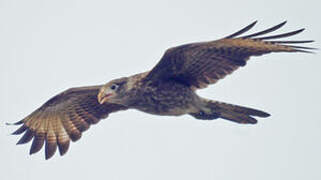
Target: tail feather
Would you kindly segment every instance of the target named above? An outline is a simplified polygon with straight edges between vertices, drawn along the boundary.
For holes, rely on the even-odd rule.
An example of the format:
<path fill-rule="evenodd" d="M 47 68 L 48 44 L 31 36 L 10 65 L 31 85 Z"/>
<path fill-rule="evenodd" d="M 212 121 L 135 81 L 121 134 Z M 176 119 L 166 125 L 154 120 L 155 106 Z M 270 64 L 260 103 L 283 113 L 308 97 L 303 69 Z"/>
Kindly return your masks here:
<path fill-rule="evenodd" d="M 260 110 L 252 109 L 253 108 L 244 107 L 236 105 L 226 103 L 215 101 L 210 101 L 210 103 L 213 103 L 217 105 L 223 109 L 224 111 L 236 113 L 240 114 L 244 114 L 253 116 L 262 117 L 268 117 L 271 115 L 267 113 Z"/>
<path fill-rule="evenodd" d="M 224 111 L 220 113 L 220 118 L 232 121 L 237 123 L 246 124 L 256 124 L 257 122 L 257 120 L 249 115 L 237 113 L 231 112 L 224 112 Z"/>
<path fill-rule="evenodd" d="M 260 110 L 252 109 L 253 108 L 244 107 L 236 105 L 215 101 L 210 100 L 206 100 L 206 107 L 210 109 L 216 113 L 219 117 L 220 118 L 232 121 L 237 123 L 248 124 L 257 124 L 257 120 L 253 117 L 259 117 L 263 118 L 268 117 L 271 115 L 267 113 Z"/>

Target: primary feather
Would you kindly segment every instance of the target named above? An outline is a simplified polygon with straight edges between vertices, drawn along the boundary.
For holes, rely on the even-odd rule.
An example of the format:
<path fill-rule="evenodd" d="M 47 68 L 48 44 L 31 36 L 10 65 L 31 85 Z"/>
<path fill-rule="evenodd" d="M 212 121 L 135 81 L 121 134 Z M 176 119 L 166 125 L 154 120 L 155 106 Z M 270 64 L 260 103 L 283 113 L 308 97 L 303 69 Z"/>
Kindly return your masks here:
<path fill-rule="evenodd" d="M 70 141 L 76 141 L 81 138 L 82 133 L 88 129 L 90 125 L 98 123 L 100 119 L 107 117 L 109 113 L 127 109 L 126 107 L 115 104 L 108 104 L 100 105 L 97 100 L 97 94 L 101 86 L 93 86 L 89 87 L 72 88 L 52 98 L 38 109 L 16 124 L 21 124 L 23 125 L 12 134 L 18 135 L 24 133 L 24 134 L 17 144 L 25 144 L 33 139 L 30 151 L 30 154 L 36 153 L 42 148 L 45 142 L 45 150 L 46 160 L 53 156 L 58 146 L 59 151 L 62 156 L 68 151 Z"/>

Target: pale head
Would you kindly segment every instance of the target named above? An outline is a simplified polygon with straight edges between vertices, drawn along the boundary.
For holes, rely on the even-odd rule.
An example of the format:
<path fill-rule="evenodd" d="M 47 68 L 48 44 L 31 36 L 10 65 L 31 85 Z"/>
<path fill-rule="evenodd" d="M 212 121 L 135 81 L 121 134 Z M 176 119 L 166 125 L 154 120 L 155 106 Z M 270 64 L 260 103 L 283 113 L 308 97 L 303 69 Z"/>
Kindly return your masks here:
<path fill-rule="evenodd" d="M 122 103 L 126 100 L 124 99 L 128 88 L 127 86 L 128 78 L 124 77 L 126 78 L 121 78 L 113 80 L 107 83 L 100 88 L 97 98 L 98 98 L 98 102 L 101 104 L 107 103 L 124 104 Z"/>

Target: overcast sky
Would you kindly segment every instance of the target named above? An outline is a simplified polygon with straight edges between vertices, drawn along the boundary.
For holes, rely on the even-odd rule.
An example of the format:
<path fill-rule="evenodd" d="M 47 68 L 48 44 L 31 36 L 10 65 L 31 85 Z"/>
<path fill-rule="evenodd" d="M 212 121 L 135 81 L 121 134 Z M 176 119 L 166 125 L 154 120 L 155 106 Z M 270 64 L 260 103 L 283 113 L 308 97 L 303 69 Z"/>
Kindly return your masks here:
<path fill-rule="evenodd" d="M 149 180 L 179 179 L 190 180 L 199 179 L 203 180 L 218 179 L 223 180 L 244 179 L 250 180 L 321 179 L 321 120 L 320 116 L 321 102 L 321 53 L 312 54 L 273 54 L 252 58 L 246 67 L 240 69 L 217 84 L 198 92 L 201 96 L 226 102 L 258 108 L 271 113 L 272 117 L 261 119 L 257 125 L 241 125 L 222 120 L 212 121 L 194 120 L 191 116 L 171 117 L 154 116 L 133 110 L 113 114 L 88 130 L 78 142 L 72 144 L 67 154 L 61 158 L 57 153 L 51 160 L 44 160 L 44 151 L 31 156 L 28 155 L 30 144 L 19 146 L 15 145 L 19 137 L 9 135 L 17 127 L 5 126 L 4 122 L 14 122 L 22 119 L 54 95 L 71 87 L 101 84 L 118 77 L 131 75 L 151 69 L 158 61 L 167 48 L 186 43 L 218 39 L 234 32 L 256 20 L 260 20 L 253 31 L 258 31 L 288 20 L 288 24 L 279 33 L 306 27 L 306 31 L 292 38 L 296 40 L 313 39 L 317 41 L 310 46 L 320 48 L 321 36 L 320 12 L 321 2 L 313 0 L 309 1 L 278 0 L 260 1 L 254 0 L 234 1 L 230 0 L 218 1 L 211 0 L 190 2 L 185 0 L 136 1 L 34 0 L 0 0 L 0 78 L 1 82 L 0 95 L 0 179 L 6 180 L 25 179 L 97 179 L 120 180 L 130 179 Z"/>

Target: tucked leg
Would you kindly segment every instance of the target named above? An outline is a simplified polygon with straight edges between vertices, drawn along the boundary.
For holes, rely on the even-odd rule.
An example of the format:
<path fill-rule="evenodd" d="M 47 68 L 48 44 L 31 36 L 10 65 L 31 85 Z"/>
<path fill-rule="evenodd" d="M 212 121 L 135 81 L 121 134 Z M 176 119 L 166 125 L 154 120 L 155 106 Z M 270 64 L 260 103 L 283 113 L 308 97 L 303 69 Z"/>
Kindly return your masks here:
<path fill-rule="evenodd" d="M 214 112 L 208 113 L 203 112 L 205 111 L 200 111 L 197 113 L 191 113 L 190 115 L 197 119 L 202 120 L 212 120 L 216 119 L 220 117 L 218 113 Z"/>

